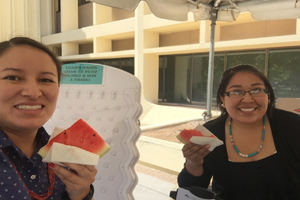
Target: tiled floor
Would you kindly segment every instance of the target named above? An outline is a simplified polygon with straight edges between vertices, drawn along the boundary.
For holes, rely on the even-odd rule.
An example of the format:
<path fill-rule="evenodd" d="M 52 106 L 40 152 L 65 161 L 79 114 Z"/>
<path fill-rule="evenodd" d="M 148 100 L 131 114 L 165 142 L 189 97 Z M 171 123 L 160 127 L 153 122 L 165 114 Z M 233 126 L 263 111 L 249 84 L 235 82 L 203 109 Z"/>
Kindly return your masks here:
<path fill-rule="evenodd" d="M 138 163 L 135 167 L 135 170 L 137 174 L 139 180 L 138 183 L 133 192 L 133 197 L 134 195 L 135 200 L 170 200 L 171 198 L 169 197 L 170 191 L 177 190 L 178 187 L 177 182 L 177 176 L 175 175 L 160 171 L 143 165 Z"/>

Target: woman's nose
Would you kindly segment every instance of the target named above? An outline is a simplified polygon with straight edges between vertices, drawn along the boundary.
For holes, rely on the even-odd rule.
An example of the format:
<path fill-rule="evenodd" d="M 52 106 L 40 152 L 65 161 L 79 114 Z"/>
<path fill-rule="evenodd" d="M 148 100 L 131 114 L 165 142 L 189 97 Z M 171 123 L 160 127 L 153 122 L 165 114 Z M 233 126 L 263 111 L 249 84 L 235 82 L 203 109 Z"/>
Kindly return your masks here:
<path fill-rule="evenodd" d="M 253 98 L 250 93 L 251 92 L 246 92 L 242 99 L 243 102 L 253 102 Z"/>
<path fill-rule="evenodd" d="M 24 96 L 30 97 L 30 99 L 35 100 L 42 95 L 42 92 L 40 88 L 38 83 L 35 81 L 27 81 L 23 84 L 23 88 L 21 94 Z"/>

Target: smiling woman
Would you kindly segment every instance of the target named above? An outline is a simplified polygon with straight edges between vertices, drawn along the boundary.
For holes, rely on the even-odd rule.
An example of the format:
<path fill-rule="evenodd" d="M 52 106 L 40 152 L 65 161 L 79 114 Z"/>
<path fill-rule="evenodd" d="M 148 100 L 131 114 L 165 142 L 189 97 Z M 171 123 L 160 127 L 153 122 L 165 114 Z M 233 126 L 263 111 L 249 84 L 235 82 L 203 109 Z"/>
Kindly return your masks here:
<path fill-rule="evenodd" d="M 46 47 L 37 41 L 23 37 L 18 37 L 4 42 L 0 43 L 0 145 L 0 159 L 4 161 L 0 163 L 0 195 L 1 199 L 85 199 L 91 199 L 93 195 L 93 187 L 91 185 L 95 178 L 97 171 L 94 166 L 85 166 L 74 164 L 65 164 L 71 170 L 52 164 L 43 163 L 41 156 L 37 154 L 40 148 L 48 143 L 49 136 L 42 126 L 48 121 L 54 112 L 59 92 L 59 85 L 61 74 L 61 66 L 60 62 L 54 54 Z"/>
<path fill-rule="evenodd" d="M 49 56 L 45 52 L 30 46 L 23 45 L 21 46 L 16 46 L 7 50 L 0 58 L 0 107 L 1 111 L 0 116 L 2 120 L 0 120 L 0 127 L 10 138 L 17 139 L 14 144 L 18 145 L 19 139 L 18 141 L 19 136 L 23 136 L 26 131 L 27 137 L 33 141 L 36 135 L 36 130 L 46 123 L 53 113 L 55 109 L 59 90 L 58 79 L 58 73 L 55 65 Z M 29 157 L 32 155 L 33 151 L 25 146 L 22 152 L 27 153 Z"/>
<path fill-rule="evenodd" d="M 258 70 L 254 67 L 249 65 L 239 65 L 224 71 L 217 94 L 217 102 L 222 113 L 220 117 L 203 125 L 222 141 L 225 145 L 217 147 L 213 152 L 208 151 L 209 147 L 190 143 L 185 145 L 182 150 L 186 161 L 184 168 L 178 176 L 178 182 L 180 187 L 186 187 L 197 186 L 207 188 L 213 176 L 212 190 L 216 193 L 224 200 L 277 199 L 300 199 L 300 119 L 300 115 L 274 108 L 274 92 L 267 78 Z"/>

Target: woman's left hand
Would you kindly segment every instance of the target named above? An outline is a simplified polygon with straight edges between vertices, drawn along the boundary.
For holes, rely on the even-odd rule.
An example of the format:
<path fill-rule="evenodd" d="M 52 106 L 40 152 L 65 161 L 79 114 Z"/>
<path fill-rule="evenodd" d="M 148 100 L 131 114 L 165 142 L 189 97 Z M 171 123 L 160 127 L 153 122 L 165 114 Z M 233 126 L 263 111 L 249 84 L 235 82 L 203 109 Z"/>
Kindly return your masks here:
<path fill-rule="evenodd" d="M 90 189 L 90 185 L 94 182 L 96 174 L 97 174 L 97 170 L 95 166 L 87 165 L 76 164 L 66 163 L 61 163 L 64 165 L 68 167 L 70 169 L 66 169 L 65 167 L 59 165 L 55 165 L 55 166 L 51 168 L 56 175 L 63 181 L 66 187 L 66 192 L 67 190 L 70 199 L 73 200 L 82 200 L 89 193 Z"/>

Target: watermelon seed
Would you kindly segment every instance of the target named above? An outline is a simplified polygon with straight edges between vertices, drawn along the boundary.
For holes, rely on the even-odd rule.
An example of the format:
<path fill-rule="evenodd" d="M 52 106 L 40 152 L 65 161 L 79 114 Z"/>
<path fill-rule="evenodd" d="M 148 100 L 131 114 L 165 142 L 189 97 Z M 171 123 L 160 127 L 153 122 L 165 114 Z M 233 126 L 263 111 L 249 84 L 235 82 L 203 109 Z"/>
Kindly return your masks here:
<path fill-rule="evenodd" d="M 93 134 L 93 137 L 97 136 L 95 135 L 97 134 Z"/>

